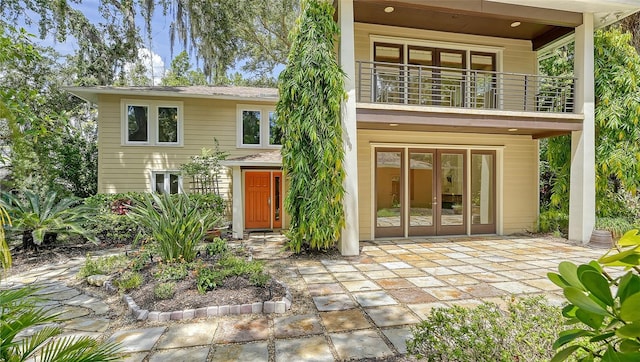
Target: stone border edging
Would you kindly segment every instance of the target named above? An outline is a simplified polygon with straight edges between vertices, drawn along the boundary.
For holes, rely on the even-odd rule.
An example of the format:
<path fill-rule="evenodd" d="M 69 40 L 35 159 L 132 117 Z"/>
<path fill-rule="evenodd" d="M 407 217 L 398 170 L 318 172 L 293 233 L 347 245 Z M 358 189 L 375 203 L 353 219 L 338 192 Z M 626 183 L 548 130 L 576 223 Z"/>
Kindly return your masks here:
<path fill-rule="evenodd" d="M 152 321 L 187 320 L 195 318 L 200 318 L 217 316 L 260 313 L 271 314 L 269 313 L 282 314 L 291 308 L 293 298 L 287 285 L 275 279 L 273 280 L 285 289 L 285 295 L 281 301 L 273 301 L 257 302 L 249 304 L 226 305 L 205 307 L 168 312 L 150 311 L 139 307 L 130 295 L 124 294 L 122 298 L 133 318 L 140 321 L 146 320 Z M 109 280 L 104 282 L 103 287 L 106 291 L 112 293 L 117 291 L 117 288 L 113 286 Z"/>

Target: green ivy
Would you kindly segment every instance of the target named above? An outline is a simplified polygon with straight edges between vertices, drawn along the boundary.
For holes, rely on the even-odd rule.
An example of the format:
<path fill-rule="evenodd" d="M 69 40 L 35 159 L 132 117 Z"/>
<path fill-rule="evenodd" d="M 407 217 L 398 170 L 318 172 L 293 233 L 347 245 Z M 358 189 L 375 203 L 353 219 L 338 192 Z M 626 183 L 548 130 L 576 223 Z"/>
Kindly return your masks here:
<path fill-rule="evenodd" d="M 335 40 L 339 34 L 339 29 L 333 18 L 334 9 L 331 2 L 318 0 L 308 0 L 302 2 L 302 12 L 290 35 L 292 43 L 286 67 L 279 77 L 279 101 L 276 108 L 278 126 L 283 130 L 282 160 L 289 187 L 285 201 L 285 207 L 290 217 L 289 248 L 299 253 L 303 245 L 312 249 L 325 249 L 333 246 L 338 239 L 345 222 L 343 204 L 344 190 L 343 183 L 345 175 L 343 164 L 344 154 L 340 113 L 341 103 L 346 97 L 344 89 L 344 74 L 337 61 L 335 51 Z"/>

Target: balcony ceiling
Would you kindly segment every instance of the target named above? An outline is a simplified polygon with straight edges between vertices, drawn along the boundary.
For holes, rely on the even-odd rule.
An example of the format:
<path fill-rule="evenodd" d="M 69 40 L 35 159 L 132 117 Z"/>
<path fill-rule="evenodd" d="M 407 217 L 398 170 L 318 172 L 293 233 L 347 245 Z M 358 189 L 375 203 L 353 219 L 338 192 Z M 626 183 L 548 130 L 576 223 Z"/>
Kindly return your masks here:
<path fill-rule="evenodd" d="M 433 0 L 429 1 L 419 0 L 354 0 L 354 20 L 358 22 L 450 32 L 528 40 L 532 40 L 532 49 L 536 50 L 570 33 L 582 23 L 582 12 L 600 10 L 600 22 L 629 15 L 640 8 L 640 0 L 468 0 Z M 394 8 L 394 12 L 386 13 L 384 9 L 390 6 Z M 521 22 L 519 26 L 512 28 L 511 24 L 516 21 Z M 602 12 L 611 12 L 614 16 Z"/>

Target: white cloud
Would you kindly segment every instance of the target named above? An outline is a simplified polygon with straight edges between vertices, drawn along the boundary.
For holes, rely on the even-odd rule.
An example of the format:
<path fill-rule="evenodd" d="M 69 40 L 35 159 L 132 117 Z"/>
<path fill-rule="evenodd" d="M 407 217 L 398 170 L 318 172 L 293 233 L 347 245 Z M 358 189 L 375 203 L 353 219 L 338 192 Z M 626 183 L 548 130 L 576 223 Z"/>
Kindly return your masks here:
<path fill-rule="evenodd" d="M 160 56 L 156 53 L 146 48 L 139 48 L 138 51 L 138 58 L 145 66 L 147 70 L 147 77 L 153 80 L 153 85 L 159 85 L 165 71 L 165 66 L 164 62 Z M 126 63 L 124 67 L 125 72 L 129 73 L 135 65 L 134 63 Z"/>

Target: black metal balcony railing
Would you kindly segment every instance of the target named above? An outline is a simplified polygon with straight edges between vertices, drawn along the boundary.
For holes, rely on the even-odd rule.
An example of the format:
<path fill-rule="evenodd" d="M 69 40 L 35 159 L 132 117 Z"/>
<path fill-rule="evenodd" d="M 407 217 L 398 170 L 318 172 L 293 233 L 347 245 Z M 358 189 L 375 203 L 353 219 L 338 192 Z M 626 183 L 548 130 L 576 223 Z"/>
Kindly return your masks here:
<path fill-rule="evenodd" d="M 574 109 L 574 95 L 575 77 L 556 77 L 536 75 L 414 65 L 358 61 L 358 81 L 357 96 L 358 102 L 399 104 L 465 108 L 490 109 L 513 111 L 571 113 Z"/>

